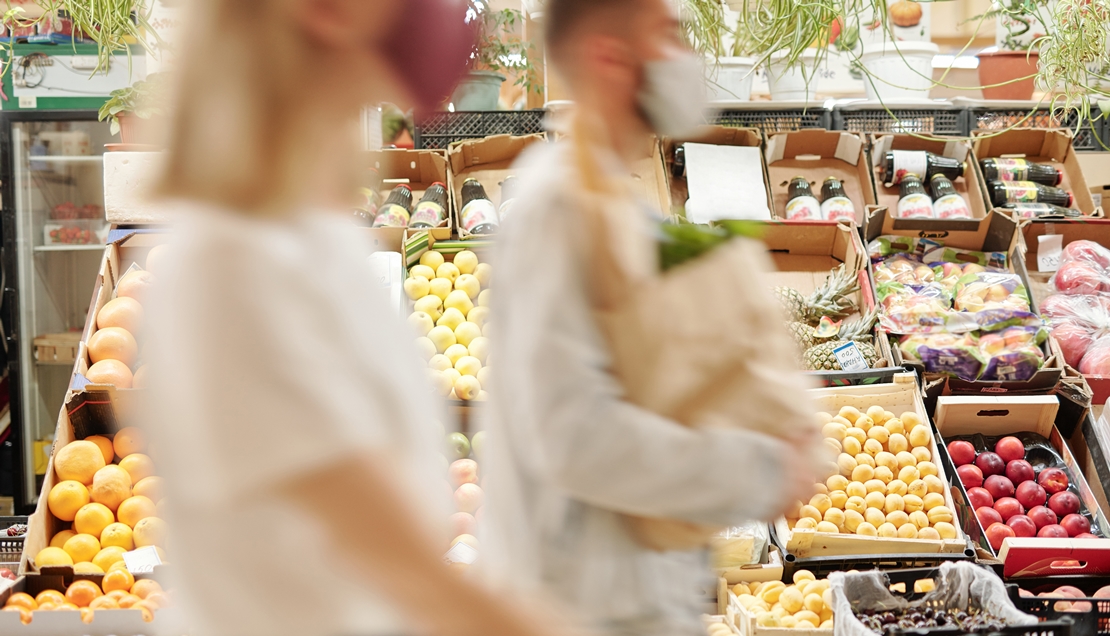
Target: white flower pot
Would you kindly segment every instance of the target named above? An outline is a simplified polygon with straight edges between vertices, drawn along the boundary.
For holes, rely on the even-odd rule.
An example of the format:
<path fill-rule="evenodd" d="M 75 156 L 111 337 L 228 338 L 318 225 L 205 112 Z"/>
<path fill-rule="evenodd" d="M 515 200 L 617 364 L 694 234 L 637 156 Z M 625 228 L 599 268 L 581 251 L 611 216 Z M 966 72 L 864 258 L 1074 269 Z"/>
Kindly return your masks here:
<path fill-rule="evenodd" d="M 787 60 L 787 52 L 778 52 L 773 54 L 768 58 L 767 67 L 768 84 L 772 100 L 779 101 L 803 100 L 808 101 L 815 99 L 818 90 L 819 76 L 815 64 L 817 55 L 815 50 L 807 49 L 798 59 L 796 64 L 788 67 Z"/>
<path fill-rule="evenodd" d="M 939 51 L 939 47 L 931 42 L 909 41 L 884 41 L 864 46 L 860 61 L 866 72 L 863 80 L 867 97 L 872 100 L 917 100 L 928 99 L 929 92 L 933 85 L 932 74 L 932 60 Z"/>
<path fill-rule="evenodd" d="M 753 75 L 755 60 L 747 57 L 720 57 L 714 65 L 713 60 L 707 60 L 707 76 L 708 98 L 713 101 L 749 101 L 752 89 Z"/>

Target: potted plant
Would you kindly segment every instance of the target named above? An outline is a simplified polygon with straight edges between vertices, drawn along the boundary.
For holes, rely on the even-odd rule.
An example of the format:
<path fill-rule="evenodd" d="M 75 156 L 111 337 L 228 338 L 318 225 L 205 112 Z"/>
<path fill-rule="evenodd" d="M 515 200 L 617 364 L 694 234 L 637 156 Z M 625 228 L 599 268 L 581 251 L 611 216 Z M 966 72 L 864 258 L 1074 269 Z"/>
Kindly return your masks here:
<path fill-rule="evenodd" d="M 478 35 L 476 46 L 471 55 L 471 70 L 455 90 L 451 98 L 451 103 L 456 111 L 480 111 L 497 110 L 501 87 L 509 74 L 515 74 L 517 78 L 515 83 L 528 91 L 542 92 L 543 86 L 532 60 L 535 53 L 534 47 L 521 38 L 520 30 L 524 22 L 522 11 L 511 9 L 493 10 L 487 0 L 469 0 L 468 19 L 476 22 Z"/>
<path fill-rule="evenodd" d="M 166 73 L 154 73 L 128 87 L 111 91 L 109 98 L 99 110 L 99 120 L 110 120 L 112 134 L 120 134 L 121 142 L 125 144 L 133 144 L 149 142 L 144 136 L 140 122 L 162 114 L 166 87 Z"/>
<path fill-rule="evenodd" d="M 713 101 L 749 101 L 755 60 L 749 56 L 752 43 L 742 18 L 738 20 L 735 29 L 729 28 L 724 2 L 720 0 L 683 0 L 680 11 L 684 37 L 688 45 L 705 59 L 708 96 Z"/>
<path fill-rule="evenodd" d="M 1010 0 L 1009 4 L 999 5 L 986 15 L 993 15 L 1002 28 L 998 29 L 996 51 L 981 51 L 977 56 L 979 60 L 978 76 L 984 98 L 1006 100 L 1031 100 L 1035 86 L 1035 78 L 1038 72 L 1039 52 L 1033 45 L 1043 34 L 1043 23 L 1036 13 L 1045 0 Z"/>

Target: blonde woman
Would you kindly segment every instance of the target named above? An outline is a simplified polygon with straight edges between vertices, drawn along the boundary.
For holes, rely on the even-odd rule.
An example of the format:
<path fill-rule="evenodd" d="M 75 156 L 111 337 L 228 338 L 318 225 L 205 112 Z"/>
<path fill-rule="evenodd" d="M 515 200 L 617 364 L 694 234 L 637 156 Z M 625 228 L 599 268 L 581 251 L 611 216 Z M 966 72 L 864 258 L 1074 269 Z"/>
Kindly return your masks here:
<path fill-rule="evenodd" d="M 169 555 L 178 576 L 173 589 L 193 635 L 547 634 L 549 627 L 523 618 L 524 611 L 471 586 L 442 563 L 446 494 L 437 479 L 435 416 L 408 335 L 371 284 L 364 251 L 347 219 L 358 164 L 356 119 L 362 105 L 386 99 L 434 104 L 460 75 L 473 36 L 463 24 L 463 6 L 452 0 L 193 0 L 191 25 L 178 55 L 180 84 L 159 192 L 179 208 L 168 265 L 158 271 L 157 295 L 151 307 L 154 410 L 149 422 L 167 485 L 172 531 Z"/>

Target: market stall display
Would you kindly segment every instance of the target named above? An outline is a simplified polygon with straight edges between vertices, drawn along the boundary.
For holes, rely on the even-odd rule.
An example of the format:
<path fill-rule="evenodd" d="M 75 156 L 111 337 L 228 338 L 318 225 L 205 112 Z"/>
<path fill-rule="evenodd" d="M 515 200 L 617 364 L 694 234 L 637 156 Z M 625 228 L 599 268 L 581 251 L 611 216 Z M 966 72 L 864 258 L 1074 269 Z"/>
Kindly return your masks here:
<path fill-rule="evenodd" d="M 827 579 L 819 579 L 809 570 L 796 570 L 790 584 L 779 581 L 740 583 L 729 588 L 729 604 L 736 610 L 736 620 L 743 633 L 749 636 L 768 633 L 768 628 L 784 628 L 820 634 L 832 634 L 834 616 L 832 593 Z"/>

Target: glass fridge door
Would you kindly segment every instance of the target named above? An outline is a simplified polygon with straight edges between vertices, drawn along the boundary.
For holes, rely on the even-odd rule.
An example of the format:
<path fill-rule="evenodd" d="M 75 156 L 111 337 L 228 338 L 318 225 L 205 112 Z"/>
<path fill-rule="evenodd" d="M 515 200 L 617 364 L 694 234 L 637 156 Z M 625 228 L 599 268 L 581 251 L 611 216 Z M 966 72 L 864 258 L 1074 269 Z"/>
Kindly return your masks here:
<path fill-rule="evenodd" d="M 18 267 L 20 372 L 26 500 L 33 503 L 38 497 L 60 409 L 70 380 L 81 330 L 84 325 L 108 230 L 103 211 L 103 148 L 111 139 L 108 124 L 93 121 L 15 121 L 11 129 L 12 169 Z"/>

